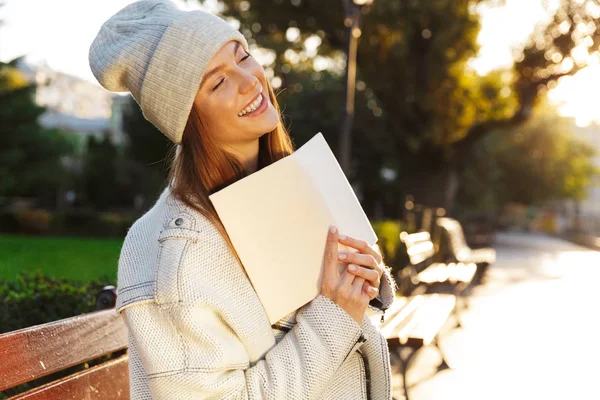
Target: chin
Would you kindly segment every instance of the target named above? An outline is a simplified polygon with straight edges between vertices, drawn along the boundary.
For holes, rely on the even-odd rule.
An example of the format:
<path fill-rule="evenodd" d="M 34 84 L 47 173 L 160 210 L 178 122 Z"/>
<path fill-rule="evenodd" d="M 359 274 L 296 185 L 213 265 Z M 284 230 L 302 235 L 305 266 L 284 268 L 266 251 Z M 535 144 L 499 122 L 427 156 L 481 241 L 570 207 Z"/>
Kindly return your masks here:
<path fill-rule="evenodd" d="M 272 110 L 268 110 L 263 114 L 259 120 L 253 122 L 252 127 L 248 130 L 255 131 L 259 138 L 266 133 L 270 132 L 276 128 L 279 123 L 279 120 L 277 114 L 273 108 Z"/>

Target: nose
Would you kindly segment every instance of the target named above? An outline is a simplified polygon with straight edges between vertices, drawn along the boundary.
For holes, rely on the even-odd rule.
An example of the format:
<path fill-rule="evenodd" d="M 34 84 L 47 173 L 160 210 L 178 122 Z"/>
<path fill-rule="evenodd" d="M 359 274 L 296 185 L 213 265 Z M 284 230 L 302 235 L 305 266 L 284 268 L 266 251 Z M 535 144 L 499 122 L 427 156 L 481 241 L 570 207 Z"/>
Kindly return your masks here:
<path fill-rule="evenodd" d="M 240 78 L 240 83 L 239 88 L 240 94 L 245 94 L 254 92 L 259 83 L 259 79 L 248 71 L 244 71 Z"/>

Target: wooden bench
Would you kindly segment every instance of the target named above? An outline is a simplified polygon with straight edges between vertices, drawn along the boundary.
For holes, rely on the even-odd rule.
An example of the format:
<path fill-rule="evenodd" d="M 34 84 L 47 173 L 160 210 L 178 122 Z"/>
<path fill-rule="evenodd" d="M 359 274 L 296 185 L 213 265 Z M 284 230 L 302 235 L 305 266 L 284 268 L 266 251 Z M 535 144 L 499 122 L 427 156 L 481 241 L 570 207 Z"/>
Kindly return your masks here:
<path fill-rule="evenodd" d="M 97 307 L 102 310 L 58 321 L 31 327 L 0 335 L 0 356 L 2 368 L 0 375 L 0 392 L 27 383 L 35 384 L 40 377 L 49 382 L 8 398 L 12 400 L 21 399 L 33 400 L 78 399 L 94 400 L 117 399 L 129 399 L 128 357 L 125 351 L 127 344 L 127 329 L 122 319 L 113 309 L 115 296 L 114 287 L 106 287 L 97 297 Z M 64 377 L 54 378 L 52 374 L 59 373 L 92 360 L 99 364 Z M 122 355 L 108 361 L 105 356 L 113 353 Z"/>
<path fill-rule="evenodd" d="M 410 234 L 403 232 L 399 235 L 401 242 L 405 245 L 409 263 L 405 268 L 408 272 L 414 288 L 411 294 L 416 294 L 448 290 L 457 297 L 458 304 L 455 308 L 455 314 L 457 321 L 457 326 L 461 326 L 460 312 L 468 306 L 466 292 L 473 279 L 477 268 L 474 263 L 448 263 L 434 262 L 435 247 L 428 232 L 421 232 Z"/>
<path fill-rule="evenodd" d="M 439 345 L 438 337 L 441 330 L 456 306 L 456 296 L 449 294 L 429 294 L 407 297 L 397 296 L 394 302 L 386 312 L 386 317 L 383 323 L 380 322 L 380 316 L 376 314 L 370 317 L 373 324 L 379 328 L 382 334 L 386 338 L 390 352 L 390 360 L 392 364 L 397 364 L 400 368 L 403 379 L 404 397 L 409 400 L 407 373 L 414 356 L 419 349 L 431 345 L 435 346 L 441 355 L 442 360 L 438 367 L 438 371 L 449 368 L 444 355 Z"/>
<path fill-rule="evenodd" d="M 102 291 L 97 297 L 96 307 L 99 311 L 6 333 L 0 335 L 0 356 L 2 367 L 0 378 L 0 392 L 15 388 L 25 383 L 31 383 L 36 387 L 13 396 L 8 400 L 52 400 L 59 399 L 114 400 L 129 400 L 129 382 L 127 346 L 127 329 L 122 319 L 114 310 L 116 292 L 113 286 Z M 443 358 L 437 370 L 449 368 L 437 340 L 439 332 L 455 308 L 456 300 L 454 295 L 432 294 L 409 297 L 398 297 L 386 312 L 385 322 L 380 322 L 380 314 L 374 314 L 370 317 L 374 325 L 380 328 L 388 343 L 392 363 L 398 363 L 403 375 L 405 395 L 408 400 L 407 370 L 416 351 L 428 345 L 435 345 Z M 98 364 L 89 368 L 64 376 L 65 370 L 93 360 Z M 119 357 L 109 360 L 101 360 L 110 353 Z M 409 349 L 408 355 L 401 354 L 403 349 Z M 52 376 L 62 372 L 62 377 Z M 40 385 L 40 380 L 48 380 Z"/>
<path fill-rule="evenodd" d="M 459 221 L 447 217 L 437 218 L 436 223 L 441 232 L 441 243 L 440 248 L 446 262 L 474 263 L 477 267 L 475 280 L 478 284 L 485 275 L 487 268 L 496 261 L 496 251 L 492 248 L 471 249 L 467 244 L 462 227 Z"/>

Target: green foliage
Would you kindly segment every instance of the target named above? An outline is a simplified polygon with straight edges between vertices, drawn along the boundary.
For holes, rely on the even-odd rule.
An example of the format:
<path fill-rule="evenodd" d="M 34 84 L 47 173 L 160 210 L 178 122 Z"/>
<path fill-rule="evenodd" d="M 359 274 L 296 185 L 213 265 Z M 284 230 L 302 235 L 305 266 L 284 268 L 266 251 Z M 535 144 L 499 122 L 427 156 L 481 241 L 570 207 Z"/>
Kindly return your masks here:
<path fill-rule="evenodd" d="M 16 280 L 8 281 L 0 281 L 0 333 L 9 332 L 26 327 L 45 323 L 94 311 L 95 307 L 95 297 L 104 286 L 114 284 L 114 279 L 104 277 L 85 282 L 75 282 L 63 278 L 49 277 L 38 271 L 24 271 L 20 273 Z"/>
<path fill-rule="evenodd" d="M 117 166 L 118 152 L 116 147 L 111 141 L 109 136 L 105 135 L 101 140 L 93 136 L 88 137 L 87 150 L 84 161 L 83 180 L 84 184 L 84 188 L 88 203 L 92 204 L 99 209 L 106 209 L 116 204 L 117 197 L 115 191 L 117 187 Z"/>
<path fill-rule="evenodd" d="M 394 279 L 398 280 L 399 272 L 404 268 L 406 261 L 406 250 L 400 240 L 400 234 L 404 229 L 401 222 L 393 220 L 383 220 L 381 221 L 376 221 L 372 223 L 373 228 L 379 240 L 378 244 L 385 264 L 391 267 Z"/>
<path fill-rule="evenodd" d="M 0 196 L 23 196 L 36 197 L 46 204 L 54 204 L 57 189 L 67 181 L 68 177 L 61 161 L 61 157 L 71 154 L 75 148 L 68 134 L 56 129 L 44 130 L 38 125 L 37 120 L 45 109 L 36 105 L 34 101 L 36 86 L 27 84 L 26 78 L 13 66 L 15 59 L 12 63 L 0 63 Z"/>
<path fill-rule="evenodd" d="M 401 223 L 397 221 L 385 220 L 387 221 L 377 221 L 372 224 L 374 230 L 379 240 L 378 243 L 386 264 L 391 266 L 395 262 L 400 243 L 399 236 L 402 230 Z"/>
<path fill-rule="evenodd" d="M 124 108 L 123 121 L 124 129 L 127 139 L 123 169 L 127 172 L 122 175 L 123 185 L 128 187 L 131 194 L 141 194 L 149 198 L 157 197 L 164 185 L 168 169 L 166 158 L 171 142 L 144 117 L 139 106 L 130 95 Z"/>
<path fill-rule="evenodd" d="M 484 210 L 493 210 L 512 202 L 516 202 L 529 205 L 539 205 L 553 199 L 572 199 L 579 200 L 585 197 L 586 191 L 596 171 L 593 165 L 594 150 L 587 144 L 577 139 L 573 134 L 572 122 L 557 117 L 543 116 L 532 119 L 520 127 L 509 130 L 499 130 L 487 136 L 476 148 L 472 163 L 463 171 L 462 185 L 459 191 L 459 202 L 463 207 Z"/>
<path fill-rule="evenodd" d="M 362 17 L 362 34 L 359 40 L 356 107 L 353 129 L 353 163 L 349 178 L 360 187 L 363 194 L 363 206 L 369 215 L 373 215 L 378 203 L 383 201 L 385 215 L 398 216 L 403 191 L 412 185 L 410 178 L 437 169 L 444 169 L 453 158 L 451 146 L 465 136 L 473 124 L 499 115 L 510 116 L 515 107 L 512 93 L 501 90 L 511 83 L 494 76 L 484 82 L 467 68 L 467 62 L 478 50 L 476 38 L 480 28 L 475 8 L 478 1 L 467 0 L 455 1 L 430 1 L 376 2 L 371 9 L 365 8 Z M 236 0 L 225 0 L 225 15 L 240 19 L 242 32 L 259 45 L 276 51 L 277 55 L 272 65 L 265 66 L 282 79 L 284 91 L 281 99 L 291 124 L 291 132 L 297 144 L 321 130 L 335 152 L 341 124 L 344 96 L 343 68 L 330 68 L 331 73 L 318 72 L 319 78 L 312 84 L 306 77 L 313 75 L 312 60 L 303 45 L 307 38 L 321 40 L 317 55 L 330 58 L 339 65 L 347 46 L 342 2 L 328 8 L 313 0 L 295 2 L 262 0 L 249 3 Z M 380 172 L 383 167 L 396 171 L 399 179 L 391 185 L 381 179 Z M 299 28 L 300 36 L 296 41 L 287 42 L 285 32 L 290 27 Z M 294 51 L 301 61 L 294 63 L 285 56 L 286 50 Z M 380 199 L 383 192 L 390 192 L 390 199 Z"/>

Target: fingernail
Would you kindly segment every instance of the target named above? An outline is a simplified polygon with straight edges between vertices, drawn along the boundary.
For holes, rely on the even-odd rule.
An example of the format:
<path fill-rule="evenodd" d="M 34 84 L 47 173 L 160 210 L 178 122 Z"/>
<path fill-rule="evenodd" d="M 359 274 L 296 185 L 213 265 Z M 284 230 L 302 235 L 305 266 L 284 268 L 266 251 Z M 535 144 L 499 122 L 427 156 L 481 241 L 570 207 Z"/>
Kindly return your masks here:
<path fill-rule="evenodd" d="M 347 236 L 343 235 L 339 235 L 339 239 L 344 240 L 348 239 L 347 238 Z"/>
<path fill-rule="evenodd" d="M 340 257 L 338 258 L 342 260 L 347 258 L 347 255 L 345 253 L 341 253 L 337 256 Z"/>
<path fill-rule="evenodd" d="M 372 293 L 374 293 L 378 290 L 377 289 L 373 287 L 369 287 L 369 291 Z"/>
<path fill-rule="evenodd" d="M 352 265 L 349 265 L 348 269 L 351 271 L 356 271 L 357 267 L 356 269 L 356 266 Z"/>
<path fill-rule="evenodd" d="M 331 226 L 329 230 L 329 231 L 331 234 L 335 234 L 337 230 L 335 226 Z"/>

